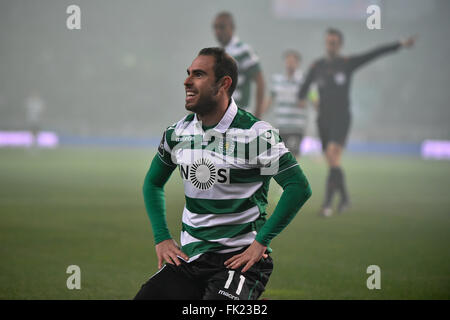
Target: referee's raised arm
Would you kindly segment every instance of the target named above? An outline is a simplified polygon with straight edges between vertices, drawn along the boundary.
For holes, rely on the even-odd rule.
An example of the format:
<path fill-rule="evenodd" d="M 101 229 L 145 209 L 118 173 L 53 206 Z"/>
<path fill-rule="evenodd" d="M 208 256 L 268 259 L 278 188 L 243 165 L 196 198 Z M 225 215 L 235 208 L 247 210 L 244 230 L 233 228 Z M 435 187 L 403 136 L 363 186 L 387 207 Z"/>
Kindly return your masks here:
<path fill-rule="evenodd" d="M 395 52 L 401 48 L 409 48 L 413 46 L 416 40 L 416 37 L 409 37 L 407 40 L 398 41 L 378 47 L 366 53 L 352 56 L 348 57 L 348 61 L 349 71 L 353 71 L 363 65 L 385 54 Z"/>

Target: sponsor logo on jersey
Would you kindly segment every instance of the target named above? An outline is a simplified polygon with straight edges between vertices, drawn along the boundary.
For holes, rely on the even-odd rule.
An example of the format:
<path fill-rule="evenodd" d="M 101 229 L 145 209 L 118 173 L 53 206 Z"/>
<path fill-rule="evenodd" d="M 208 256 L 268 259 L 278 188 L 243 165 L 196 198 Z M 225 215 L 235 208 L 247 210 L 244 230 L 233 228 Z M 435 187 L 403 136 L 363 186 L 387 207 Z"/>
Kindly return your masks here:
<path fill-rule="evenodd" d="M 176 143 L 177 142 L 188 141 L 192 141 L 194 140 L 194 136 L 188 135 L 190 136 L 179 136 L 175 138 Z"/>
<path fill-rule="evenodd" d="M 194 187 L 201 190 L 207 190 L 211 188 L 215 183 L 219 183 L 224 184 L 229 183 L 229 169 L 225 168 L 217 168 L 213 162 L 206 158 L 201 158 L 197 160 L 192 164 L 188 165 L 184 164 L 180 166 L 180 171 L 182 179 L 186 180 L 191 182 Z"/>

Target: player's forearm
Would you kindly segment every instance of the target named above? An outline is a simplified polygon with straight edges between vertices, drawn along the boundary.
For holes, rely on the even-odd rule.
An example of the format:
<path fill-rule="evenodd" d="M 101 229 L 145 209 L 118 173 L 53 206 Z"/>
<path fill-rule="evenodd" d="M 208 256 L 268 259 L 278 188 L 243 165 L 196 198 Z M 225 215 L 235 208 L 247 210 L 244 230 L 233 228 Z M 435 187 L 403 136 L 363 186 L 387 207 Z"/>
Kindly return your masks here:
<path fill-rule="evenodd" d="M 270 95 L 268 98 L 264 100 L 262 110 L 261 115 L 267 112 L 267 111 L 270 107 L 272 103 L 272 98 Z"/>
<path fill-rule="evenodd" d="M 255 115 L 258 119 L 259 118 L 261 117 L 264 111 L 264 100 L 265 88 L 265 84 L 262 72 L 260 71 L 256 76 L 256 108 Z"/>
<path fill-rule="evenodd" d="M 167 166 L 159 159 L 157 154 L 154 158 L 144 180 L 143 190 L 143 194 L 146 210 L 151 222 L 155 243 L 156 244 L 160 243 L 160 242 L 171 238 L 171 236 L 167 226 L 166 217 L 166 213 L 164 191 L 164 186 L 173 171 L 173 168 Z"/>
<path fill-rule="evenodd" d="M 294 167 L 289 169 L 275 177 L 275 179 L 283 188 L 283 193 L 273 213 L 267 221 L 259 231 L 255 240 L 264 246 L 268 246 L 271 240 L 281 232 L 292 220 L 296 215 L 300 209 L 309 198 L 311 196 L 312 192 L 308 182 L 305 176 L 299 166 Z"/>
<path fill-rule="evenodd" d="M 309 92 L 309 88 L 313 80 L 314 76 L 314 67 L 311 67 L 305 79 L 300 88 L 298 96 L 299 99 L 302 100 L 306 99 L 307 93 Z"/>

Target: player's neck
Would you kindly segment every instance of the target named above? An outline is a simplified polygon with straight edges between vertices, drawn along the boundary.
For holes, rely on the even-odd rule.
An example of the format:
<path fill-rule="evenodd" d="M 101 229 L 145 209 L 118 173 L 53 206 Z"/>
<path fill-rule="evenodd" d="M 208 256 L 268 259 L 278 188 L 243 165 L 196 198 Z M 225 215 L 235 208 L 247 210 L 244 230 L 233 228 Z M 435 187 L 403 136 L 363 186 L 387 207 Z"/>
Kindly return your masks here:
<path fill-rule="evenodd" d="M 340 54 L 338 53 L 333 54 L 327 53 L 326 57 L 327 57 L 328 60 L 334 60 L 340 57 Z"/>
<path fill-rule="evenodd" d="M 237 36 L 233 35 L 232 35 L 227 42 L 228 43 L 223 43 L 222 46 L 224 48 L 226 48 L 232 44 L 238 41 L 236 40 L 238 39 Z"/>
<path fill-rule="evenodd" d="M 287 70 L 286 75 L 286 76 L 288 80 L 292 80 L 293 79 L 295 74 L 295 70 Z"/>
<path fill-rule="evenodd" d="M 208 127 L 214 126 L 214 125 L 218 124 L 223 117 L 230 103 L 225 100 L 219 102 L 216 107 L 211 110 L 212 111 L 204 114 L 201 114 L 197 113 L 197 117 L 199 121 L 201 121 L 203 126 Z"/>

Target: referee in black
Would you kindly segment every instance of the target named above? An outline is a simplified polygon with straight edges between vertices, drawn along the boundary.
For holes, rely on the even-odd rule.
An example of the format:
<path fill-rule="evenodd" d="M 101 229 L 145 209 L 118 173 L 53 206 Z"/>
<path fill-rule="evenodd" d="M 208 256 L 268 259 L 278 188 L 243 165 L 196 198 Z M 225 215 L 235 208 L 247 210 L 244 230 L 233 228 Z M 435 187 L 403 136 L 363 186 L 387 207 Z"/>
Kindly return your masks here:
<path fill-rule="evenodd" d="M 338 213 L 342 212 L 348 207 L 350 203 L 341 162 L 342 151 L 345 146 L 351 122 L 351 118 L 349 94 L 351 78 L 354 71 L 366 63 L 384 54 L 394 52 L 402 48 L 411 48 L 415 42 L 415 37 L 381 46 L 363 54 L 348 56 L 340 56 L 340 50 L 343 44 L 343 34 L 337 29 L 329 28 L 326 33 L 326 56 L 317 60 L 310 68 L 305 80 L 301 86 L 299 93 L 299 106 L 304 108 L 309 88 L 313 81 L 317 84 L 320 98 L 317 123 L 322 146 L 329 168 L 329 172 L 326 184 L 325 197 L 320 214 L 324 216 L 332 216 L 332 200 L 336 190 L 340 195 L 340 201 L 338 205 Z"/>

